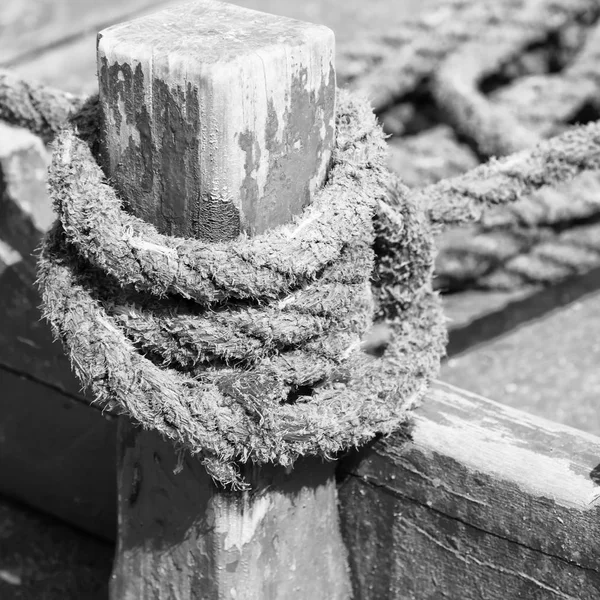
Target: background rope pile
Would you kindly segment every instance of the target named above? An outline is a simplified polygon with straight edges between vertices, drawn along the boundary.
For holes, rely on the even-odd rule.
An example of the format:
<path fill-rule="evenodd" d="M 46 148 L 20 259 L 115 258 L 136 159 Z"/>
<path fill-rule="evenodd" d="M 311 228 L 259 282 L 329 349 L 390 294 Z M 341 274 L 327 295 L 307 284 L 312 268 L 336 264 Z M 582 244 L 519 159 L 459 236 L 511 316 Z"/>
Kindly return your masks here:
<path fill-rule="evenodd" d="M 447 0 L 417 22 L 343 49 L 342 78 L 351 87 L 370 95 L 387 131 L 395 136 L 390 143 L 391 165 L 408 185 L 418 187 L 467 171 L 491 156 L 498 156 L 526 148 L 561 132 L 574 123 L 600 119 L 598 63 L 600 52 L 600 4 L 595 0 L 512 0 L 507 2 Z M 567 185 L 539 191 L 512 205 L 485 211 L 479 225 L 447 232 L 439 238 L 435 285 L 445 292 L 472 286 L 487 288 L 511 288 L 523 285 L 551 283 L 600 265 L 600 181 L 596 173 L 586 173 Z M 581 236 L 566 232 L 581 230 Z"/>

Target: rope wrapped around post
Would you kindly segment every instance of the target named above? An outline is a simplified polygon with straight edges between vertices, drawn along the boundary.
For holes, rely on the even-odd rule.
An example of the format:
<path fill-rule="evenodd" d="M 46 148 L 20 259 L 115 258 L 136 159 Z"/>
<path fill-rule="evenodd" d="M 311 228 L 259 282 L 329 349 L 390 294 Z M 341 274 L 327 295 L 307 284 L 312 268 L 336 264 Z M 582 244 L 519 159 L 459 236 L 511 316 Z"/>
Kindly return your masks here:
<path fill-rule="evenodd" d="M 273 461 L 290 466 L 299 455 L 318 454 L 326 457 L 398 427 L 426 389 L 437 368 L 446 337 L 438 299 L 431 289 L 432 248 L 426 220 L 415 206 L 400 198 L 401 212 L 391 211 L 389 197 L 404 192 L 385 168 L 385 141 L 368 104 L 340 93 L 336 152 L 328 181 L 314 204 L 296 222 L 255 238 L 217 244 L 162 236 L 150 225 L 126 213 L 114 192 L 105 182 L 88 146 L 72 130 L 63 131 L 55 141 L 49 188 L 60 219 L 42 247 L 39 276 L 47 318 L 65 344 L 77 374 L 104 407 L 128 411 L 142 425 L 153 428 L 195 454 L 201 452 L 206 466 L 218 482 L 240 486 L 233 460 Z M 375 321 L 385 320 L 388 337 L 374 350 L 364 337 Z M 391 247 L 377 240 L 390 231 L 403 232 L 401 245 Z"/>
<path fill-rule="evenodd" d="M 575 123 L 598 119 L 597 57 L 600 46 L 599 6 L 595 0 L 517 0 L 501 3 L 484 0 L 463 6 L 459 1 L 445 0 L 439 6 L 395 31 L 382 32 L 362 44 L 356 41 L 342 52 L 349 60 L 349 86 L 370 94 L 389 132 L 397 136 L 392 142 L 396 170 L 405 181 L 418 187 L 471 168 L 482 159 L 526 148 L 562 132 Z M 534 285 L 547 285 L 600 265 L 600 244 L 598 174 L 589 172 L 565 186 L 542 189 L 517 203 L 484 212 L 480 225 L 445 235 L 439 240 L 435 288 L 451 292 L 471 287 L 503 289 Z M 581 234 L 565 235 L 568 228 L 577 229 Z"/>
<path fill-rule="evenodd" d="M 69 126 L 56 135 L 49 187 L 59 219 L 45 240 L 39 257 L 39 281 L 43 294 L 45 314 L 69 354 L 75 371 L 105 409 L 130 414 L 145 427 L 155 429 L 184 449 L 199 454 L 212 477 L 237 489 L 245 487 L 234 461 L 274 462 L 289 466 L 301 455 L 328 456 L 394 430 L 405 421 L 435 375 L 444 350 L 445 325 L 437 294 L 432 289 L 433 229 L 478 218 L 484 205 L 510 203 L 546 185 L 553 185 L 600 166 L 600 122 L 577 128 L 537 146 L 421 190 L 409 191 L 385 167 L 385 138 L 368 104 L 341 90 L 337 118 L 337 141 L 328 181 L 312 205 L 296 221 L 256 237 L 215 244 L 160 235 L 154 227 L 130 215 L 106 180 L 96 160 L 97 120 L 95 99 L 74 101 Z M 0 96 L 0 109 L 8 103 Z"/>

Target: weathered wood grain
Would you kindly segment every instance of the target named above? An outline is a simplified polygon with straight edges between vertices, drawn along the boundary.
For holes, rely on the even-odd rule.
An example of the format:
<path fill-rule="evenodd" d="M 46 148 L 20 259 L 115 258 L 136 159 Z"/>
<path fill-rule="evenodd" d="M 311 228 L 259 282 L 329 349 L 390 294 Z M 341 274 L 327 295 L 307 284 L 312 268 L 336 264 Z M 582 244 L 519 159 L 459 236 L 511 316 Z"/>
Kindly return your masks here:
<path fill-rule="evenodd" d="M 109 29 L 99 35 L 98 49 L 101 96 L 105 130 L 104 149 L 107 169 L 135 213 L 158 226 L 165 233 L 218 241 L 262 232 L 299 214 L 326 176 L 334 141 L 335 75 L 333 68 L 333 34 L 325 28 L 275 17 L 211 1 L 201 1 Z M 350 597 L 346 552 L 339 532 L 334 464 L 313 459 L 301 462 L 296 470 L 244 466 L 254 489 L 237 494 L 215 487 L 197 458 L 179 458 L 172 445 L 122 419 L 119 428 L 119 537 L 110 593 L 113 599 L 242 598 L 249 600 L 324 597 L 333 600 Z"/>
<path fill-rule="evenodd" d="M 116 187 L 137 215 L 155 224 L 161 233 L 218 241 L 231 239 L 241 233 L 254 235 L 288 221 L 308 204 L 324 181 L 330 164 L 335 120 L 334 34 L 327 28 L 242 9 L 229 4 L 206 0 L 178 6 L 102 31 L 98 37 L 98 62 L 106 164 Z"/>
<path fill-rule="evenodd" d="M 348 598 L 348 589 L 340 588 L 340 579 L 346 579 L 338 531 L 337 498 L 334 474 L 335 464 L 312 460 L 300 460 L 293 470 L 270 466 L 258 469 L 247 464 L 245 471 L 254 488 L 250 493 L 225 492 L 216 488 L 198 459 L 187 456 L 180 462 L 170 443 L 163 441 L 156 432 L 140 432 L 131 428 L 120 427 L 119 483 L 120 512 L 117 563 L 111 586 L 111 597 L 119 600 L 211 598 L 218 599 L 268 599 Z"/>
<path fill-rule="evenodd" d="M 446 362 L 442 370 L 441 379 L 457 386 L 468 379 L 470 390 L 508 405 L 600 436 L 600 413 L 599 409 L 600 385 L 600 290 L 543 317 L 528 323 Z"/>
<path fill-rule="evenodd" d="M 380 441 L 342 466 L 347 477 L 340 489 L 342 526 L 349 549 L 355 594 L 361 599 L 398 598 L 449 598 L 499 600 L 510 598 L 534 598 L 591 600 L 600 596 L 600 438 L 511 409 L 442 384 L 433 390 L 415 416 L 411 430 Z"/>

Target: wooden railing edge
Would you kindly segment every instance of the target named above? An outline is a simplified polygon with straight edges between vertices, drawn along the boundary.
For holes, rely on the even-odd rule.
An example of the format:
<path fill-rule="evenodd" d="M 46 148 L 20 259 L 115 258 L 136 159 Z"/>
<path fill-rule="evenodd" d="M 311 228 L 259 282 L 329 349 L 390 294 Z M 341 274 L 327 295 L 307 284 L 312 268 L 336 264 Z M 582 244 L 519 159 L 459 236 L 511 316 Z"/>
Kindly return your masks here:
<path fill-rule="evenodd" d="M 438 381 L 416 413 L 409 429 L 381 440 L 341 463 L 339 493 L 343 535 L 349 551 L 355 594 L 361 599 L 389 597 L 433 597 L 444 592 L 444 597 L 498 599 L 522 597 L 593 599 L 600 595 L 600 490 L 599 483 L 600 438 L 590 434 L 516 410 Z"/>

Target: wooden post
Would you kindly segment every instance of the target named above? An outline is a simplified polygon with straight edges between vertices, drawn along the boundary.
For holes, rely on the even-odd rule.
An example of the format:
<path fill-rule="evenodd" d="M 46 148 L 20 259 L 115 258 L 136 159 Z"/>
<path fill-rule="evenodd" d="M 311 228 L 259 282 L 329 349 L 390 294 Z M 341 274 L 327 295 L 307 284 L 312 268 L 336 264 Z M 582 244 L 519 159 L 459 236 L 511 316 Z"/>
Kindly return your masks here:
<path fill-rule="evenodd" d="M 256 235 L 299 214 L 325 180 L 333 146 L 335 118 L 334 36 L 329 29 L 208 0 L 173 7 L 159 13 L 107 29 L 98 35 L 98 62 L 104 137 L 103 154 L 106 170 L 134 213 L 157 226 L 161 232 L 211 241 L 231 240 L 241 233 Z M 153 432 L 143 432 L 124 418 L 120 425 L 118 452 L 119 522 L 118 545 L 111 585 L 112 600 L 208 598 L 223 599 L 344 599 L 350 596 L 346 554 L 339 532 L 334 464 L 313 459 L 301 461 L 295 469 L 244 467 L 254 490 L 235 494 L 215 487 L 197 459 L 187 456 L 181 465 L 172 446 Z"/>

